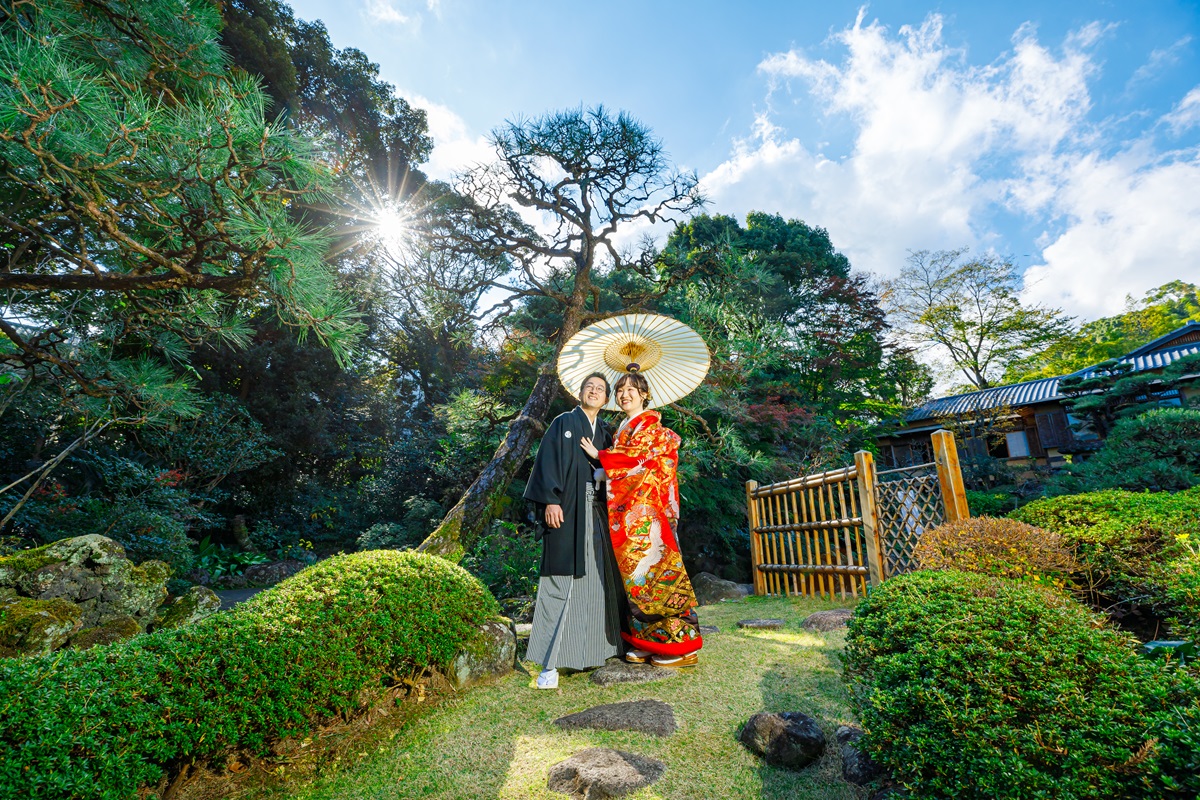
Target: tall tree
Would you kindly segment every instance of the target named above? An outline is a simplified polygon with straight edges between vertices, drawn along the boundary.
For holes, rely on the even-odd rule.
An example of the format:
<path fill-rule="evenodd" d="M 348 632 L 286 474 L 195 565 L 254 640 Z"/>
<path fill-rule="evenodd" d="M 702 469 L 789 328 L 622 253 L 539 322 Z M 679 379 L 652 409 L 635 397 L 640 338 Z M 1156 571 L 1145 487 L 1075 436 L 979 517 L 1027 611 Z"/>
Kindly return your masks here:
<path fill-rule="evenodd" d="M 638 294 L 643 302 L 670 282 L 649 259 L 620 250 L 616 237 L 638 221 L 654 223 L 690 213 L 702 204 L 695 175 L 681 173 L 671 167 L 661 144 L 646 127 L 624 113 L 613 114 L 601 107 L 552 113 L 535 119 L 513 121 L 491 133 L 497 161 L 467 172 L 455 188 L 470 201 L 452 199 L 440 209 L 448 230 L 439 244 L 449 249 L 506 258 L 513 270 L 504 278 L 481 274 L 478 284 L 500 294 L 498 309 L 510 309 L 523 299 L 544 298 L 561 308 L 561 322 L 553 337 L 553 347 L 528 397 L 495 455 L 421 548 L 455 559 L 471 546 L 493 514 L 494 507 L 539 436 L 550 405 L 559 390 L 553 360 L 565 342 L 587 322 L 604 316 L 593 276 L 602 268 L 611 274 L 631 274 L 648 293 Z M 543 222 L 537 227 L 524 221 L 512 204 Z"/>
<path fill-rule="evenodd" d="M 1192 321 L 1200 321 L 1200 286 L 1182 281 L 1172 281 L 1148 292 L 1139 300 L 1127 296 L 1125 310 L 1119 314 L 1083 323 L 1077 332 L 1026 358 L 1010 364 L 1005 376 L 1006 383 L 1065 375 L 1125 355 L 1135 349 Z"/>
<path fill-rule="evenodd" d="M 156 0 L 135 4 L 94 1 L 0 4 L 0 329 L 0 413 L 17 392 L 34 385 L 60 395 L 61 414 L 81 422 L 78 438 L 61 446 L 72 449 L 113 423 L 140 423 L 199 413 L 190 382 L 179 375 L 192 347 L 202 341 L 245 342 L 247 315 L 267 308 L 285 328 L 314 333 L 344 359 L 358 330 L 349 302 L 338 291 L 323 258 L 328 239 L 290 211 L 327 193 L 330 173 L 316 161 L 308 138 L 265 121 L 265 100 L 254 79 L 230 74 L 216 39 L 221 19 L 208 1 Z M 14 486 L 29 493 L 61 459 L 55 456 Z"/>
<path fill-rule="evenodd" d="M 987 388 L 1003 374 L 1008 365 L 1072 333 L 1072 320 L 1060 310 L 1021 303 L 1022 277 L 1013 262 L 991 255 L 969 256 L 967 249 L 944 251 L 920 251 L 911 253 L 899 276 L 885 283 L 887 307 L 894 322 L 912 343 L 931 347 L 948 357 L 953 365 L 978 389 Z"/>

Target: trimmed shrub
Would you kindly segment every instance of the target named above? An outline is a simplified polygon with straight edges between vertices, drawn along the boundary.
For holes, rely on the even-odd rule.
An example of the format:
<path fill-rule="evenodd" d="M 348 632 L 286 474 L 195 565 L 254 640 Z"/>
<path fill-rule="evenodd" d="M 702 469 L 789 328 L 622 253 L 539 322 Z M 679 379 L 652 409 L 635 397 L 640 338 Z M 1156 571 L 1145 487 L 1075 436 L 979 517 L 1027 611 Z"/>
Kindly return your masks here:
<path fill-rule="evenodd" d="M 1200 703 L 1200 685 L 1185 669 L 1144 659 L 1133 651 L 1134 642 L 1065 595 L 1027 584 L 953 571 L 924 571 L 891 579 L 861 601 L 849 625 L 844 671 L 865 733 L 863 744 L 877 761 L 921 798 L 1028 798 L 1193 797 L 1200 786 L 1195 767 L 1200 756 L 1200 737 L 1185 724 Z"/>
<path fill-rule="evenodd" d="M 1200 485 L 1200 408 L 1161 408 L 1118 421 L 1098 453 L 1053 481 L 1050 488 L 1052 494 L 1074 493 L 1112 488 L 1135 490 L 1183 490 Z"/>
<path fill-rule="evenodd" d="M 1038 500 L 1009 515 L 1013 518 L 1060 533 L 1080 563 L 1090 603 L 1099 608 L 1115 607 L 1117 615 L 1142 609 L 1167 622 L 1171 633 L 1200 641 L 1200 488 L 1172 494 L 1110 490 Z"/>
<path fill-rule="evenodd" d="M 230 612 L 217 614 L 185 628 L 140 636 L 123 643 L 38 658 L 0 660 L 0 796 L 28 798 L 129 798 L 142 786 L 160 780 L 171 766 L 190 759 L 218 759 L 235 748 L 262 751 L 272 739 L 306 731 L 325 719 L 353 714 L 372 690 L 426 666 L 445 667 L 481 624 L 499 612 L 494 598 L 466 571 L 438 557 L 406 552 L 374 551 L 330 558 L 295 575 Z"/>
<path fill-rule="evenodd" d="M 1003 515 L 1015 509 L 1018 505 L 1017 497 L 1006 492 L 988 492 L 968 489 L 965 492 L 971 514 L 977 516 L 990 516 L 994 517 Z"/>
<path fill-rule="evenodd" d="M 1063 587 L 1075 566 L 1074 561 L 1059 534 L 1012 519 L 985 517 L 975 517 L 941 525 L 924 533 L 914 551 L 914 558 L 922 569 L 952 569 Z"/>

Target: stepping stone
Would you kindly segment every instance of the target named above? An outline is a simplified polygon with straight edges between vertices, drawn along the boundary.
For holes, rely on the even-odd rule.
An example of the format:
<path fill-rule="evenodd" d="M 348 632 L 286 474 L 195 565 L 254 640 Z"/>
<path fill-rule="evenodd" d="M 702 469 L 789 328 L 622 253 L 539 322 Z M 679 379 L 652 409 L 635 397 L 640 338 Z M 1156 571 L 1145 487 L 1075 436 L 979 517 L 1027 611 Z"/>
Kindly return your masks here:
<path fill-rule="evenodd" d="M 800 712 L 783 712 L 779 713 L 761 713 L 751 716 L 740 733 L 739 740 L 747 749 L 763 757 L 768 764 L 795 770 L 803 769 L 821 757 L 825 748 L 825 736 L 815 719 Z"/>
<path fill-rule="evenodd" d="M 680 670 L 646 664 L 633 664 L 619 660 L 610 660 L 607 664 L 591 673 L 590 681 L 600 686 L 607 686 L 626 683 L 644 683 L 677 677 Z"/>
<path fill-rule="evenodd" d="M 783 628 L 785 624 L 784 619 L 749 619 L 737 621 L 737 626 L 742 629 L 763 630 L 777 630 Z"/>
<path fill-rule="evenodd" d="M 699 625 L 699 630 L 702 635 L 710 635 L 719 633 L 719 627 L 714 625 Z"/>
<path fill-rule="evenodd" d="M 556 719 L 555 724 L 564 730 L 586 728 L 604 730 L 626 730 L 653 734 L 659 736 L 669 736 L 677 730 L 677 723 L 671 706 L 664 702 L 650 699 L 601 705 Z"/>
<path fill-rule="evenodd" d="M 814 632 L 826 632 L 845 628 L 849 619 L 853 616 L 853 609 L 835 609 L 833 610 L 816 612 L 808 616 L 802 623 L 802 629 Z"/>
<path fill-rule="evenodd" d="M 575 800 L 598 800 L 602 798 L 619 797 L 654 783 L 662 777 L 667 767 L 662 761 L 639 755 L 606 748 L 591 748 L 580 752 L 550 768 L 548 778 L 548 788 L 552 791 L 568 794 Z"/>

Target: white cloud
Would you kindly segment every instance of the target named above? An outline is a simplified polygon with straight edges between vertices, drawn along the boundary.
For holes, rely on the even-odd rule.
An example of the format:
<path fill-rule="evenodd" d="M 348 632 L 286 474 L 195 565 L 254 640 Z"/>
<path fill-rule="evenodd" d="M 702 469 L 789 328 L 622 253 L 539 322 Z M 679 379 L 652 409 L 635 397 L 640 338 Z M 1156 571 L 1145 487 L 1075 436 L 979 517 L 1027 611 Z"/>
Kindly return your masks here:
<path fill-rule="evenodd" d="M 1200 85 L 1190 91 L 1175 107 L 1172 111 L 1163 118 L 1176 135 L 1194 126 L 1200 125 Z"/>
<path fill-rule="evenodd" d="M 485 163 L 494 159 L 494 151 L 485 136 L 472 132 L 464 119 L 448 107 L 413 93 L 402 93 L 412 106 L 426 111 L 429 132 L 435 144 L 430 159 L 422 168 L 431 178 L 448 181 L 456 174 L 481 163 Z"/>
<path fill-rule="evenodd" d="M 1185 35 L 1167 48 L 1156 49 L 1152 51 L 1146 63 L 1139 67 L 1132 75 L 1127 85 L 1127 90 L 1141 83 L 1155 79 L 1161 74 L 1163 70 L 1179 62 L 1180 58 L 1180 52 L 1191 43 L 1192 39 L 1191 35 Z"/>
<path fill-rule="evenodd" d="M 827 228 L 835 244 L 861 269 L 894 275 L 910 250 L 969 246 L 1012 253 L 995 224 L 996 215 L 1012 215 L 1024 228 L 1043 231 L 1041 262 L 1029 270 L 1029 297 L 1066 306 L 1070 312 L 1092 317 L 1121 309 L 1124 297 L 1200 268 L 1200 243 L 1191 232 L 1200 230 L 1200 192 L 1187 192 L 1200 171 L 1195 150 L 1161 155 L 1145 142 L 1115 143 L 1103 123 L 1090 122 L 1089 82 L 1100 70 L 1089 48 L 1114 32 L 1112 27 L 1093 23 L 1074 32 L 1053 50 L 1039 42 L 1032 25 L 1015 31 L 1010 50 L 988 65 L 971 65 L 964 51 L 949 47 L 942 38 L 943 17 L 931 13 L 920 26 L 903 26 L 894 34 L 878 23 L 865 24 L 862 11 L 853 26 L 834 35 L 830 43 L 845 49 L 838 61 L 813 58 L 798 50 L 770 55 L 758 66 L 771 85 L 767 106 L 775 109 L 783 84 L 801 86 L 796 103 L 811 105 L 815 119 L 853 126 L 853 149 L 843 158 L 833 158 L 782 129 L 778 110 L 761 113 L 749 138 L 735 141 L 730 158 L 702 178 L 716 211 L 739 214 L 752 210 L 777 211 Z M 1200 122 L 1200 90 L 1191 93 L 1164 122 L 1176 128 Z"/>
<path fill-rule="evenodd" d="M 366 9 L 367 16 L 372 20 L 378 22 L 404 25 L 409 23 L 412 18 L 402 13 L 388 0 L 367 0 Z"/>

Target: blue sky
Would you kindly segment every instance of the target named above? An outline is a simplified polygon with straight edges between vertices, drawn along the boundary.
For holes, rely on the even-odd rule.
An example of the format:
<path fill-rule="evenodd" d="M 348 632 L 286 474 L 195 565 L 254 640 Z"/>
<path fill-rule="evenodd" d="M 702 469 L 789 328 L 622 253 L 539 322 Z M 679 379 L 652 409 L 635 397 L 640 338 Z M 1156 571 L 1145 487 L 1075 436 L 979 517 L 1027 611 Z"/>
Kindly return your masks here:
<path fill-rule="evenodd" d="M 324 20 L 336 45 L 362 48 L 403 95 L 428 111 L 436 148 L 427 170 L 441 178 L 487 157 L 486 132 L 506 120 L 596 102 L 629 111 L 660 135 L 676 163 L 701 175 L 713 213 L 776 212 L 824 227 L 857 269 L 894 275 L 911 250 L 968 246 L 1011 256 L 1026 270 L 1028 299 L 1060 306 L 1085 319 L 1120 311 L 1126 299 L 1177 277 L 1200 283 L 1200 2 L 911 3 L 513 2 L 506 0 L 298 0 L 292 4 L 299 18 Z"/>

